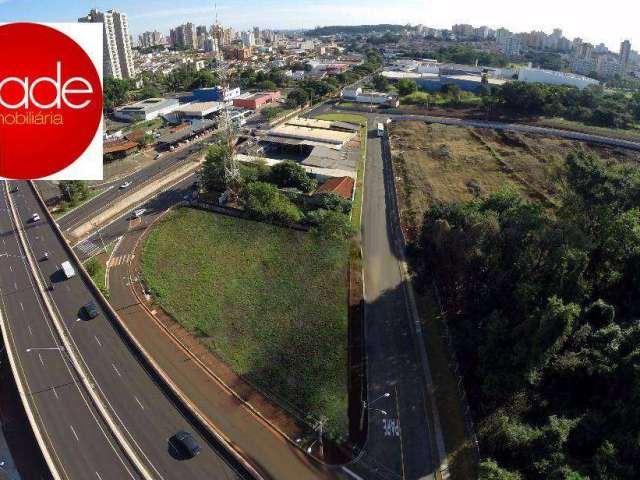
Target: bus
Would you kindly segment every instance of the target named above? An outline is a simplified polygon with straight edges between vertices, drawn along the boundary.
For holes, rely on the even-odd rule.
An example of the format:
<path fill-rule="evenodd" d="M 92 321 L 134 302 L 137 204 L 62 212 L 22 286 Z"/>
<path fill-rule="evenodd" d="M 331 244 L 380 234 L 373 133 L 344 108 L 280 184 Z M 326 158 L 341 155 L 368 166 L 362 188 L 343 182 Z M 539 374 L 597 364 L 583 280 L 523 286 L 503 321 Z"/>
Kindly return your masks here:
<path fill-rule="evenodd" d="M 384 127 L 383 123 L 378 123 L 377 126 L 377 133 L 378 137 L 383 137 L 384 135 Z"/>

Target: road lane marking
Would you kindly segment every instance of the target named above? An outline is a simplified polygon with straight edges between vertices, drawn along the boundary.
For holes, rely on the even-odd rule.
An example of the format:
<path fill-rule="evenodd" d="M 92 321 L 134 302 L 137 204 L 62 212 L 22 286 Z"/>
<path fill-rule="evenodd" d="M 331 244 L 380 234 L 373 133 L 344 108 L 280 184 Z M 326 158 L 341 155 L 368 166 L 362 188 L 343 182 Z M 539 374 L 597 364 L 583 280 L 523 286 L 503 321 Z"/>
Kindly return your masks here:
<path fill-rule="evenodd" d="M 100 474 L 96 471 L 97 472 L 95 472 L 98 479 L 101 480 L 102 480 L 102 478 Z"/>
<path fill-rule="evenodd" d="M 33 334 L 31 328 L 31 327 L 29 324 L 27 327 L 30 335 L 32 336 Z"/>
<path fill-rule="evenodd" d="M 43 359 L 40 353 L 38 353 L 39 358 L 40 360 L 40 362 L 44 368 L 44 365 L 45 367 Z"/>
<path fill-rule="evenodd" d="M 79 441 L 78 435 L 77 434 L 75 430 L 72 425 L 69 425 L 72 432 L 76 440 Z"/>
<path fill-rule="evenodd" d="M 9 269 L 12 273 L 13 271 L 13 269 L 11 265 L 10 264 Z"/>
<path fill-rule="evenodd" d="M 144 410 L 144 406 L 142 404 L 136 396 L 134 396 L 134 397 L 136 401 L 140 407 L 140 408 Z"/>
<path fill-rule="evenodd" d="M 343 471 L 352 477 L 357 480 L 364 480 L 364 478 L 356 474 L 352 471 L 346 467 L 343 466 L 342 469 Z"/>
<path fill-rule="evenodd" d="M 97 336 L 94 335 L 94 337 L 96 341 L 100 348 L 101 346 L 102 348 L 102 343 L 100 341 Z"/>
<path fill-rule="evenodd" d="M 56 390 L 54 386 L 52 386 L 52 390 L 56 399 L 59 399 L 59 397 Z"/>
<path fill-rule="evenodd" d="M 14 286 L 15 290 L 18 290 L 18 287 L 16 282 L 14 282 Z"/>
<path fill-rule="evenodd" d="M 22 302 L 19 302 L 20 307 L 22 311 L 24 311 L 24 307 Z"/>
<path fill-rule="evenodd" d="M 116 365 L 112 363 L 112 366 L 117 375 L 121 377 L 121 375 L 116 366 L 114 366 Z"/>

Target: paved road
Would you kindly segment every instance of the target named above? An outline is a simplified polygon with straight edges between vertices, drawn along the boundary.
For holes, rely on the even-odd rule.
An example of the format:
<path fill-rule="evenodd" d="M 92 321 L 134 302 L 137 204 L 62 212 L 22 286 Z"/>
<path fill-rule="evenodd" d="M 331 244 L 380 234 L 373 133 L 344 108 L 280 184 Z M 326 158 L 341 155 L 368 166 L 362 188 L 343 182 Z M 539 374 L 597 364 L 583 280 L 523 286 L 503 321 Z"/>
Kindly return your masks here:
<path fill-rule="evenodd" d="M 38 294 L 10 215 L 6 189 L 1 184 L 0 201 L 0 295 L 2 311 L 9 330 L 8 336 L 16 355 L 16 361 L 36 418 L 42 429 L 45 440 L 50 447 L 55 463 L 59 465 L 64 478 L 83 479 L 140 478 L 101 419 L 84 389 L 66 355 L 56 348 L 59 344 L 49 318 Z"/>
<path fill-rule="evenodd" d="M 91 320 L 85 319 L 79 312 L 80 306 L 91 300 L 100 305 L 80 275 L 68 280 L 62 280 L 58 267 L 68 256 L 33 192 L 26 183 L 20 183 L 20 193 L 13 193 L 19 216 L 24 223 L 30 247 L 36 257 L 40 257 L 44 251 L 49 252 L 50 259 L 39 263 L 42 277 L 54 284 L 55 289 L 49 294 L 83 360 L 93 377 L 93 382 L 107 400 L 110 411 L 124 430 L 128 439 L 153 475 L 160 479 L 182 478 L 223 479 L 238 477 L 239 468 L 219 446 L 206 440 L 194 427 L 139 362 L 133 351 L 129 349 L 104 311 L 98 306 L 99 316 Z M 168 440 L 178 430 L 192 431 L 203 448 L 202 454 L 185 462 L 169 447 Z M 34 213 L 39 213 L 43 220 L 36 224 L 25 222 Z M 125 478 L 119 475 L 111 475 L 107 478 Z M 86 448 L 89 455 L 95 448 Z M 89 478 L 82 476 L 74 478 Z"/>
<path fill-rule="evenodd" d="M 128 195 L 145 182 L 156 176 L 162 175 L 164 171 L 174 166 L 183 161 L 189 156 L 203 148 L 204 144 L 202 142 L 195 143 L 176 153 L 165 153 L 163 157 L 155 161 L 150 165 L 124 178 L 102 185 L 108 190 L 92 199 L 69 213 L 58 219 L 58 224 L 63 232 L 69 231 L 82 224 L 94 217 L 97 212 L 118 200 Z M 125 190 L 118 187 L 126 182 L 130 182 L 133 184 Z"/>
<path fill-rule="evenodd" d="M 395 121 L 412 120 L 448 125 L 512 131 L 548 136 L 552 136 L 593 143 L 636 150 L 640 150 L 640 143 L 616 138 L 589 134 L 567 130 L 513 123 L 479 120 L 463 119 L 425 115 L 407 114 L 387 114 L 381 109 L 374 114 L 382 119 L 390 118 Z M 323 105 L 311 111 L 310 115 L 316 115 L 334 110 L 363 115 L 370 117 L 374 115 L 373 109 L 369 112 L 351 108 L 332 105 Z"/>

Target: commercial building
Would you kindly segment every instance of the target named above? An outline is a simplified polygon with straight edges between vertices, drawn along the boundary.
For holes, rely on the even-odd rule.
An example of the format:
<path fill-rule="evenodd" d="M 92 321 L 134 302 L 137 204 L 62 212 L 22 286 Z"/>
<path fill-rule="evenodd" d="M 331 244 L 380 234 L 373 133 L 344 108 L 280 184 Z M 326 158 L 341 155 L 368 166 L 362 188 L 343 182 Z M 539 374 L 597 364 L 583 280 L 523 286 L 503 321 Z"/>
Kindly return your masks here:
<path fill-rule="evenodd" d="M 96 9 L 92 9 L 87 16 L 79 18 L 77 22 L 84 23 L 103 23 L 103 72 L 105 76 L 121 79 L 135 78 L 135 71 L 131 46 L 131 38 L 129 33 L 127 17 L 126 14 L 114 10 L 110 10 L 104 13 Z"/>
<path fill-rule="evenodd" d="M 527 83 L 541 83 L 553 85 L 565 85 L 572 86 L 583 89 L 591 85 L 599 85 L 598 81 L 594 79 L 580 75 L 569 73 L 548 70 L 528 68 L 519 69 L 518 80 Z"/>
<path fill-rule="evenodd" d="M 364 92 L 360 86 L 356 88 L 345 88 L 340 95 L 343 100 L 360 103 L 383 105 L 393 107 L 397 107 L 399 104 L 399 100 L 397 95 L 391 95 L 386 93 L 374 92 Z"/>
<path fill-rule="evenodd" d="M 126 121 L 132 121 L 132 122 L 153 120 L 159 116 L 171 113 L 179 107 L 179 101 L 176 99 L 151 98 L 119 107 L 115 109 L 114 114 L 115 118 Z"/>
<path fill-rule="evenodd" d="M 238 96 L 233 99 L 233 106 L 253 110 L 257 110 L 265 106 L 276 104 L 281 97 L 281 92 L 277 91 L 275 92 L 248 93 Z"/>
<path fill-rule="evenodd" d="M 206 117 L 209 117 L 225 108 L 225 102 L 211 101 L 209 102 L 195 102 L 182 105 L 172 112 L 176 118 L 193 118 L 202 119 Z"/>
<path fill-rule="evenodd" d="M 192 91 L 193 96 L 196 100 L 202 102 L 219 101 L 230 101 L 240 96 L 241 93 L 240 88 L 224 89 L 220 86 L 196 89 Z"/>
<path fill-rule="evenodd" d="M 205 134 L 213 130 L 216 126 L 216 122 L 208 119 L 202 119 L 204 120 L 194 121 L 179 128 L 170 133 L 164 135 L 158 139 L 158 146 L 162 149 L 169 149 L 177 144 L 187 141 L 199 135 Z"/>

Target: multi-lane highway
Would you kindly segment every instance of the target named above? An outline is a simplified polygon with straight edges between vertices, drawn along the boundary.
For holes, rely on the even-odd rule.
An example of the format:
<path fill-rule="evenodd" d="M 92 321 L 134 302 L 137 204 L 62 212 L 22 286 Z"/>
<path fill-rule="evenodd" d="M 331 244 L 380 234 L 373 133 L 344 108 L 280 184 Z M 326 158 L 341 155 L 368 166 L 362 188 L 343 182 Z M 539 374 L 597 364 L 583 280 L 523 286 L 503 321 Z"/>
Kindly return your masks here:
<path fill-rule="evenodd" d="M 9 182 L 10 188 L 19 185 L 19 191 L 11 194 L 29 248 L 35 258 L 41 259 L 46 250 L 50 259 L 37 262 L 38 273 L 46 284 L 51 283 L 54 289 L 46 293 L 88 372 L 93 386 L 105 400 L 109 415 L 124 434 L 127 443 L 155 479 L 184 478 L 223 479 L 247 476 L 229 453 L 191 423 L 189 417 L 142 364 L 134 351 L 123 339 L 108 314 L 80 275 L 65 280 L 59 267 L 69 256 L 30 186 L 23 182 Z M 93 418 L 89 400 L 81 398 L 75 373 L 65 360 L 66 356 L 60 351 L 49 319 L 37 300 L 30 272 L 20 252 L 15 234 L 16 226 L 10 224 L 9 208 L 4 193 L 1 216 L 4 255 L 0 277 L 5 314 L 14 327 L 12 339 L 23 363 L 30 369 L 24 375 L 31 382 L 30 391 L 38 396 L 40 408 L 49 412 L 50 422 L 45 425 L 55 450 L 65 457 L 59 461 L 69 470 L 69 478 L 137 478 L 136 473 L 98 418 Z M 190 460 L 183 459 L 169 444 L 170 437 L 180 430 L 191 431 L 203 449 L 201 454 Z M 88 320 L 80 311 L 82 305 L 90 301 L 97 305 L 99 316 Z M 35 212 L 42 218 L 37 222 L 28 221 Z"/>
<path fill-rule="evenodd" d="M 63 232 L 67 232 L 92 219 L 98 212 L 122 198 L 128 195 L 143 184 L 161 177 L 167 170 L 175 167 L 183 162 L 190 156 L 198 152 L 205 146 L 200 142 L 192 144 L 177 152 L 168 152 L 148 166 L 117 180 L 105 184 L 101 186 L 105 191 L 79 207 L 60 218 L 58 224 Z M 130 183 L 130 187 L 122 189 L 118 187 L 126 182 Z"/>

